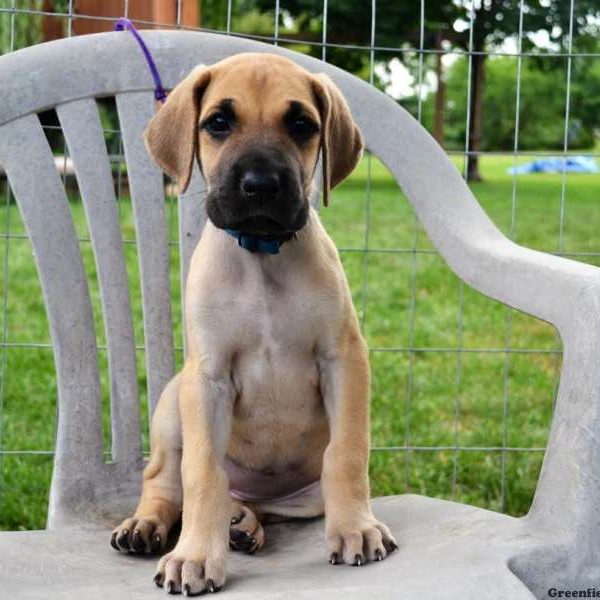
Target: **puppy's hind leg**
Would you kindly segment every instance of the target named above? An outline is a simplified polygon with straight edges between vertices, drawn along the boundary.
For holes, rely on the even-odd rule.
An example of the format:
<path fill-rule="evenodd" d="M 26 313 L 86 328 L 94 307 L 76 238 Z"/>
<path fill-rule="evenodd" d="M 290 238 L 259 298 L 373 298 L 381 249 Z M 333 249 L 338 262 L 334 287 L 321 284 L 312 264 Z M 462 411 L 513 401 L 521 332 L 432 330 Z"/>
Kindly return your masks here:
<path fill-rule="evenodd" d="M 118 551 L 143 554 L 158 553 L 164 548 L 170 530 L 180 517 L 182 505 L 181 461 L 182 441 L 178 402 L 180 376 L 176 375 L 169 383 L 162 394 L 152 419 L 151 434 L 151 454 L 143 476 L 143 490 L 136 510 L 133 516 L 126 519 L 112 532 L 110 543 Z"/>
<path fill-rule="evenodd" d="M 253 554 L 262 548 L 265 542 L 265 535 L 263 527 L 258 518 L 255 509 L 252 507 L 232 499 L 232 515 L 229 533 L 230 535 L 229 544 L 231 549 L 244 552 L 249 554 Z"/>

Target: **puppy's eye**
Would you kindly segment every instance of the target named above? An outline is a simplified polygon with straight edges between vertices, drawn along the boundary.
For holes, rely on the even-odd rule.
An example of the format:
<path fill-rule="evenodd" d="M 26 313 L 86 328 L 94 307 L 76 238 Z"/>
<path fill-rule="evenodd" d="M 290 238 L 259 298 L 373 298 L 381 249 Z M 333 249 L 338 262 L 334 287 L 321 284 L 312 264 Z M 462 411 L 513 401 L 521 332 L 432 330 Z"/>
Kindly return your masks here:
<path fill-rule="evenodd" d="M 231 123 L 227 116 L 221 113 L 217 113 L 206 120 L 203 125 L 203 128 L 207 130 L 212 136 L 222 138 L 229 134 L 231 130 Z"/>
<path fill-rule="evenodd" d="M 293 137 L 300 140 L 306 140 L 314 135 L 319 129 L 318 125 L 308 118 L 300 117 L 291 121 L 288 126 L 289 133 Z"/>

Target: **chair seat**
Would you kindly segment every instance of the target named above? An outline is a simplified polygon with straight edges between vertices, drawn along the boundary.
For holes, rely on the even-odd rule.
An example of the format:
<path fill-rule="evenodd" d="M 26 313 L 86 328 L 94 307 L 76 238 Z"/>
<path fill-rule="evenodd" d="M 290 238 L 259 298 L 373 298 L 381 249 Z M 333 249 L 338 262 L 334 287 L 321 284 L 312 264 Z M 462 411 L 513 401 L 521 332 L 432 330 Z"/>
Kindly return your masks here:
<path fill-rule="evenodd" d="M 326 562 L 322 520 L 267 525 L 267 545 L 257 555 L 249 556 L 232 553 L 228 564 L 228 581 L 219 598 L 345 598 L 462 599 L 504 598 L 515 600 L 535 597 L 509 569 L 507 563 L 510 558 L 540 544 L 539 532 L 533 537 L 529 532 L 526 519 L 518 519 L 461 504 L 412 495 L 376 498 L 372 504 L 375 514 L 390 526 L 401 548 L 384 562 L 361 567 L 331 566 Z M 164 591 L 154 587 L 152 580 L 157 558 L 127 556 L 116 553 L 108 544 L 110 528 L 74 529 L 61 531 L 8 532 L 0 534 L 0 588 L 2 597 L 25 599 L 145 599 L 163 597 Z"/>

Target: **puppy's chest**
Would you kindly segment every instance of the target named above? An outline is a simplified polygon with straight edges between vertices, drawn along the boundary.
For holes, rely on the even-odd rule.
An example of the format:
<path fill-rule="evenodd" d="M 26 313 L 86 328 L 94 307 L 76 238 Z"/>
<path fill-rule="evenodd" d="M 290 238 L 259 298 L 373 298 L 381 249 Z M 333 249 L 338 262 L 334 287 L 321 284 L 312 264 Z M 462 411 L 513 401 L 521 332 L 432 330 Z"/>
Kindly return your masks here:
<path fill-rule="evenodd" d="M 246 401 L 252 399 L 254 406 L 259 399 L 269 400 L 285 397 L 287 402 L 295 403 L 293 396 L 298 395 L 298 399 L 318 395 L 317 353 L 331 335 L 332 319 L 327 316 L 336 312 L 326 292 L 313 285 L 292 276 L 255 273 L 253 277 L 240 280 L 239 285 L 231 285 L 224 288 L 219 303 L 207 302 L 202 310 L 200 327 L 208 349 L 224 357 L 236 388 Z"/>
<path fill-rule="evenodd" d="M 314 351 L 319 339 L 324 337 L 331 326 L 327 321 L 327 315 L 335 311 L 325 292 L 306 282 L 290 276 L 276 276 L 259 272 L 252 277 L 245 277 L 234 285 L 230 285 L 221 290 L 218 304 L 208 298 L 202 311 L 201 328 L 205 333 L 218 334 L 223 345 L 233 348 L 234 353 L 238 355 L 247 352 L 279 352 Z"/>

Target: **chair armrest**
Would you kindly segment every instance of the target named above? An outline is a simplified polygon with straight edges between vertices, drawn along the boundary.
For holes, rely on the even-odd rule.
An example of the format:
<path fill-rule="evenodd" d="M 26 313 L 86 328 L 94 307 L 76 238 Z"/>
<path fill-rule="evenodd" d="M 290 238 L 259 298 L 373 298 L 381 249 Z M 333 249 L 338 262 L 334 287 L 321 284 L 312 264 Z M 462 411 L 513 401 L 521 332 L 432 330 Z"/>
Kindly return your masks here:
<path fill-rule="evenodd" d="M 481 207 L 465 182 L 440 146 L 418 122 L 395 102 L 367 84 L 337 69 L 326 66 L 326 70 L 341 88 L 364 135 L 367 147 L 382 160 L 392 173 L 415 209 L 430 238 L 450 268 L 469 285 L 486 295 L 555 325 L 563 335 L 572 319 L 574 310 L 581 308 L 583 299 L 589 297 L 595 304 L 600 296 L 600 268 L 519 246 L 501 233 Z M 600 312 L 593 317 L 600 323 Z"/>

